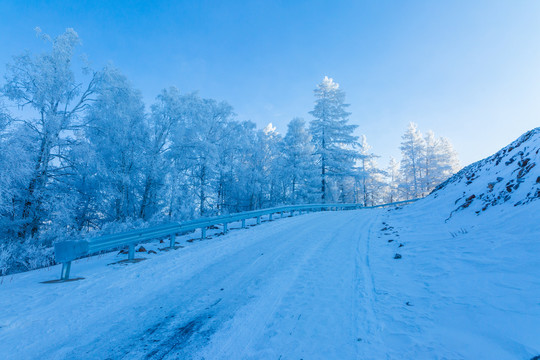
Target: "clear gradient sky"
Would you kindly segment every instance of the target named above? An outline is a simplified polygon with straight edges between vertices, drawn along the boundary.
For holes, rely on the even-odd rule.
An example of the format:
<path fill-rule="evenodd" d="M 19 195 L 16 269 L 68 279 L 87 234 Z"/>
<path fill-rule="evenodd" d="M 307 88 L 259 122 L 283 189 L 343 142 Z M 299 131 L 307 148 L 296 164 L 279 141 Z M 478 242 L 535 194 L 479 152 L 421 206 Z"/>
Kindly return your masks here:
<path fill-rule="evenodd" d="M 335 79 L 346 93 L 352 114 L 350 122 L 359 125 L 358 134 L 365 134 L 375 153 L 382 155 L 381 165 L 386 165 L 389 155 L 399 157 L 399 141 L 409 121 L 417 122 L 422 132 L 430 129 L 452 141 L 464 165 L 488 156 L 526 131 L 540 125 L 540 0 L 481 1 L 460 0 L 434 1 L 337 1 L 121 1 L 33 1 L 1 0 L 0 5 L 0 67 L 25 49 L 38 52 L 44 45 L 35 37 L 34 26 L 55 37 L 71 26 L 77 31 L 83 42 L 81 49 L 97 68 L 111 62 L 122 70 L 142 92 L 149 105 L 162 88 L 174 85 L 184 92 L 198 90 L 201 95 L 227 101 L 233 106 L 239 120 L 252 120 L 262 127 L 271 122 L 284 134 L 288 120 L 296 116 L 310 120 L 308 113 L 313 107 L 313 90 L 326 74 Z"/>

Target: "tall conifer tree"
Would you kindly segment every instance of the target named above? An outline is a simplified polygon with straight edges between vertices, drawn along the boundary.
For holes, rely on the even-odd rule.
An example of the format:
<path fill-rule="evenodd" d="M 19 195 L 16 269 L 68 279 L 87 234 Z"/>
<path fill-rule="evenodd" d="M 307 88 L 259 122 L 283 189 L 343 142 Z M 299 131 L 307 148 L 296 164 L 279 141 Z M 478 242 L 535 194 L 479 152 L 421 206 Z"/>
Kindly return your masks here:
<path fill-rule="evenodd" d="M 358 126 L 349 124 L 349 119 L 350 113 L 345 110 L 349 105 L 344 102 L 345 98 L 345 94 L 331 78 L 325 77 L 314 91 L 316 100 L 314 109 L 310 113 L 314 118 L 310 124 L 310 131 L 312 135 L 312 140 L 315 147 L 315 154 L 318 159 L 321 178 L 321 198 L 323 202 L 327 200 L 329 189 L 328 182 L 329 178 L 343 176 L 351 175 L 354 167 L 354 161 L 358 155 L 356 150 L 358 137 L 352 134 Z"/>

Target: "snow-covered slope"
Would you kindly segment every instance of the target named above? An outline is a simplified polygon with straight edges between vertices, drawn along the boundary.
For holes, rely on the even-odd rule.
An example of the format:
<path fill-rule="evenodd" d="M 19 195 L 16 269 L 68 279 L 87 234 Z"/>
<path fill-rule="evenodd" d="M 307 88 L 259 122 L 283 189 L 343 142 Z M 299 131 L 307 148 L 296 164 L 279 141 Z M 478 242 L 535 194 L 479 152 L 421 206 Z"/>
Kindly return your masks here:
<path fill-rule="evenodd" d="M 540 127 L 526 133 L 512 143 L 488 158 L 469 165 L 437 187 L 424 203 L 424 206 L 433 206 L 446 202 L 453 202 L 452 208 L 447 216 L 451 217 L 456 213 L 467 209 L 466 213 L 473 212 L 478 215 L 492 207 L 501 205 L 514 206 L 521 206 L 531 202 L 540 200 Z"/>
<path fill-rule="evenodd" d="M 383 215 L 381 229 L 370 243 L 370 266 L 374 274 L 378 318 L 384 346 L 374 351 L 373 359 L 530 359 L 540 354 L 540 256 L 540 201 L 534 201 L 522 206 L 504 205 L 494 207 L 478 215 L 465 209 L 445 222 L 454 202 L 447 203 L 441 198 L 439 202 L 426 199 L 432 204 L 426 208 L 421 202 Z M 400 259 L 394 260 L 395 254 L 401 255 Z"/>
<path fill-rule="evenodd" d="M 378 236 L 379 246 L 371 246 L 372 267 L 393 276 L 376 276 L 376 283 L 384 293 L 378 301 L 387 326 L 393 328 L 391 335 L 409 346 L 398 346 L 385 351 L 392 358 L 505 359 L 530 359 L 540 354 L 540 257 L 540 138 L 540 127 L 528 132 L 490 157 L 468 166 L 439 186 L 427 197 L 411 205 L 385 214 L 383 227 Z M 397 253 L 402 256 L 398 263 L 386 261 Z M 401 306 L 404 301 L 408 301 L 409 308 Z"/>

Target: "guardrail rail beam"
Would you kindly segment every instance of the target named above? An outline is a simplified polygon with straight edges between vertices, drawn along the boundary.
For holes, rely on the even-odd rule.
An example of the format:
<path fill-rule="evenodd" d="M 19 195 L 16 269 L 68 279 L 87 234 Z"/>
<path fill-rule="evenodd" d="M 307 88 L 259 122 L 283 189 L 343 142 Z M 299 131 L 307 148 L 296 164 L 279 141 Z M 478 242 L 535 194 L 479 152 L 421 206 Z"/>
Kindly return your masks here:
<path fill-rule="evenodd" d="M 312 204 L 284 206 L 225 215 L 209 218 L 204 218 L 178 223 L 172 223 L 115 234 L 107 235 L 94 238 L 81 240 L 63 241 L 54 244 L 55 257 L 56 263 L 62 264 L 60 281 L 66 281 L 70 279 L 71 262 L 76 259 L 103 251 L 128 247 L 128 261 L 133 261 L 135 257 L 135 245 L 151 240 L 169 237 L 170 243 L 170 248 L 174 248 L 177 234 L 181 234 L 201 229 L 201 239 L 206 239 L 208 227 L 223 224 L 224 233 L 227 233 L 229 223 L 241 221 L 242 228 L 246 228 L 246 220 L 255 218 L 257 224 L 261 224 L 262 216 L 268 215 L 270 221 L 274 219 L 273 214 L 279 214 L 282 219 L 288 212 L 292 217 L 296 213 L 301 214 L 315 211 L 336 210 L 350 210 L 362 208 L 376 208 L 388 206 L 397 206 L 413 202 L 419 199 L 410 200 L 372 206 L 364 207 L 359 204 Z"/>

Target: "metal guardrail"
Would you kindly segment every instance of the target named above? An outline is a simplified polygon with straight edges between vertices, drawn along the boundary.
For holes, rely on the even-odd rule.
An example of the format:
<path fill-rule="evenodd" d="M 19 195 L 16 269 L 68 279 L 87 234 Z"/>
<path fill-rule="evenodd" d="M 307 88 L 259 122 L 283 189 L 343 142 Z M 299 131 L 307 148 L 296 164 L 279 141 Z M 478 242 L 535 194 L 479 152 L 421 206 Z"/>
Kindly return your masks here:
<path fill-rule="evenodd" d="M 73 260 L 102 251 L 128 246 L 128 261 L 134 261 L 135 245 L 147 241 L 160 238 L 169 237 L 169 247 L 174 249 L 176 235 L 201 228 L 201 238 L 206 238 L 206 231 L 208 227 L 219 224 L 223 224 L 223 232 L 227 232 L 229 223 L 242 221 L 242 228 L 246 228 L 246 219 L 256 218 L 259 225 L 263 216 L 269 216 L 269 220 L 273 219 L 273 214 L 280 214 L 282 218 L 284 213 L 290 213 L 293 217 L 295 212 L 300 213 L 327 210 L 348 210 L 385 207 L 405 204 L 413 202 L 417 199 L 403 201 L 380 205 L 364 207 L 359 204 L 315 204 L 284 206 L 259 210 L 244 212 L 194 220 L 180 223 L 171 223 L 148 228 L 93 238 L 86 240 L 79 240 L 58 242 L 54 246 L 56 263 L 63 263 L 60 281 L 65 281 L 69 280 L 71 265 Z"/>

